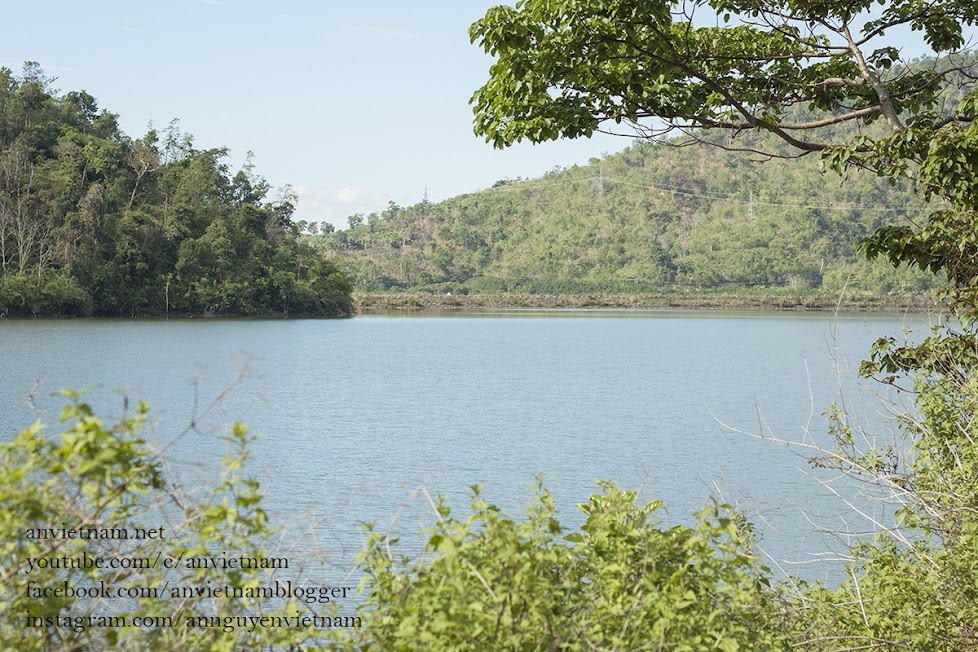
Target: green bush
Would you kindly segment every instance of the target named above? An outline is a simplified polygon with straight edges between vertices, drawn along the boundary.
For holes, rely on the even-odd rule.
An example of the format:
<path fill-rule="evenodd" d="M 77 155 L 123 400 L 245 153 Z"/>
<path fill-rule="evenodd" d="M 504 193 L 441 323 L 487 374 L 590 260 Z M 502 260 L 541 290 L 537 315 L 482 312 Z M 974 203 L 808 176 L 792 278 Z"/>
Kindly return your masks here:
<path fill-rule="evenodd" d="M 82 287 L 76 278 L 67 274 L 59 274 L 46 282 L 41 292 L 41 307 L 39 312 L 49 315 L 82 316 L 87 316 L 91 314 L 93 306 L 92 298 Z"/>
<path fill-rule="evenodd" d="M 288 627 L 191 627 L 186 624 L 190 616 L 293 615 L 304 606 L 291 599 L 274 605 L 245 597 L 169 596 L 165 587 L 227 587 L 238 590 L 270 582 L 266 570 L 247 568 L 191 568 L 182 562 L 167 571 L 162 564 L 122 570 L 88 565 L 51 568 L 52 560 L 116 559 L 177 560 L 205 557 L 219 558 L 222 552 L 248 557 L 265 557 L 274 531 L 269 527 L 257 481 L 242 474 L 251 437 L 239 423 L 226 438 L 232 449 L 215 486 L 188 496 L 166 480 L 163 463 L 139 435 L 149 409 L 143 404 L 113 427 L 106 427 L 76 393 L 64 392 L 72 400 L 60 414 L 64 429 L 59 438 L 48 438 L 38 422 L 0 448 L 0 649 L 21 651 L 82 650 L 228 651 L 238 649 L 281 649 L 311 641 L 317 633 L 310 628 Z M 103 586 L 109 590 L 163 587 L 163 597 L 73 597 L 53 589 Z M 44 532 L 60 528 L 136 532 L 136 527 L 155 532 L 153 538 L 134 539 L 46 536 Z M 145 622 L 160 623 L 171 617 L 170 626 L 145 627 Z M 104 626 L 112 616 L 118 626 Z M 132 626 L 138 617 L 143 626 Z"/>
<path fill-rule="evenodd" d="M 18 274 L 0 275 L 0 315 L 27 315 L 36 313 L 37 297 L 36 285 L 25 273 Z"/>
<path fill-rule="evenodd" d="M 368 594 L 363 611 L 370 625 L 347 643 L 366 650 L 720 650 L 727 651 L 788 649 L 779 622 L 778 609 L 763 568 L 757 566 L 737 521 L 715 505 L 699 513 L 696 527 L 660 527 L 652 518 L 660 503 L 637 506 L 634 493 L 601 482 L 603 492 L 580 507 L 588 517 L 579 531 L 566 535 L 555 514 L 550 494 L 540 485 L 524 520 L 514 520 L 482 499 L 476 486 L 470 517 L 456 520 L 443 502 L 438 504 L 439 523 L 430 534 L 425 555 L 414 561 L 394 554 L 396 541 L 374 532 L 362 557 Z"/>

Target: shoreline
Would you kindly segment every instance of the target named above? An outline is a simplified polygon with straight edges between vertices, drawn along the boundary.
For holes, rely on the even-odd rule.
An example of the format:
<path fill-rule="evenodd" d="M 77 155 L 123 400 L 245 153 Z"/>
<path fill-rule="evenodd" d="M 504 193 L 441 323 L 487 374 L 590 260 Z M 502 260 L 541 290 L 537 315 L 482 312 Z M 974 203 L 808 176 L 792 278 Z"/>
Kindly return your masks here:
<path fill-rule="evenodd" d="M 353 293 L 357 312 L 388 311 L 461 310 L 479 308 L 512 309 L 658 309 L 742 311 L 927 313 L 936 311 L 939 307 L 932 295 L 845 295 L 841 297 L 824 294 L 811 295 L 715 294 L 692 292 L 688 293 L 651 293 L 620 295 L 606 294 L 558 295 L 500 294 L 473 294 L 465 295 L 414 293 Z"/>
<path fill-rule="evenodd" d="M 461 311 L 475 309 L 525 309 L 552 310 L 569 309 L 730 311 L 735 312 L 791 312 L 910 313 L 924 314 L 942 311 L 945 307 L 935 301 L 933 295 L 893 294 L 885 295 L 851 294 L 840 297 L 826 294 L 759 294 L 713 293 L 690 291 L 665 293 L 550 295 L 520 294 L 477 294 L 459 295 L 435 293 L 353 293 L 354 311 L 349 315 L 331 316 L 300 314 L 282 315 L 188 314 L 116 316 L 17 315 L 0 315 L 0 321 L 20 321 L 42 319 L 67 320 L 92 320 L 209 321 L 227 319 L 266 320 L 314 319 L 348 319 L 364 313 L 383 312 Z"/>

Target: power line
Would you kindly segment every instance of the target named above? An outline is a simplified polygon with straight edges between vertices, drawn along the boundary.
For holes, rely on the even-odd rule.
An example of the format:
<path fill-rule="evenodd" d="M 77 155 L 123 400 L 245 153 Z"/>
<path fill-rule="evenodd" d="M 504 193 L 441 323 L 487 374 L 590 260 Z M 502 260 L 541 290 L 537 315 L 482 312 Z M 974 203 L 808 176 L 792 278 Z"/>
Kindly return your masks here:
<path fill-rule="evenodd" d="M 755 201 L 752 195 L 750 200 L 746 201 L 733 195 L 715 195 L 695 193 L 688 191 L 634 183 L 612 177 L 604 177 L 607 179 L 620 184 L 656 191 L 699 198 L 707 198 L 732 203 L 759 205 L 777 207 L 847 211 L 856 210 L 906 211 L 906 206 L 864 205 L 853 204 L 829 205 L 793 204 L 789 203 Z"/>
<path fill-rule="evenodd" d="M 654 185 L 631 182 L 618 177 L 603 175 L 603 170 L 599 169 L 599 175 L 575 180 L 560 180 L 541 182 L 526 182 L 520 186 L 508 185 L 490 189 L 491 192 L 504 192 L 526 190 L 532 190 L 570 183 L 584 183 L 598 180 L 600 189 L 604 190 L 604 182 L 610 182 L 632 187 L 642 188 L 651 191 L 738 204 L 746 204 L 753 213 L 753 206 L 765 206 L 785 208 L 812 209 L 842 211 L 864 210 L 902 212 L 907 212 L 906 206 L 871 205 L 850 204 L 826 205 L 800 204 L 777 202 L 767 202 L 754 200 L 752 190 L 750 197 L 746 200 L 736 195 L 724 195 L 692 192 L 678 187 L 670 188 Z"/>

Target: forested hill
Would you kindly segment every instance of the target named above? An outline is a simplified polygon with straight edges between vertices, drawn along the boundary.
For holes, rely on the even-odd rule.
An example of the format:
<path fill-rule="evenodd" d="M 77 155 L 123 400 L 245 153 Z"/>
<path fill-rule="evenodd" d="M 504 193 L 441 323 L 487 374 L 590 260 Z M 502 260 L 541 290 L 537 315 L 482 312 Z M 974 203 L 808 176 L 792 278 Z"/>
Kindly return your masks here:
<path fill-rule="evenodd" d="M 267 200 L 268 184 L 253 173 L 250 163 L 233 175 L 228 169 L 225 149 L 200 150 L 173 122 L 162 134 L 151 129 L 143 138 L 132 139 L 120 130 L 116 115 L 98 107 L 95 98 L 85 92 L 57 93 L 36 63 L 28 63 L 20 77 L 0 67 L 0 315 L 157 315 L 204 314 L 247 315 L 295 314 L 341 316 L 353 311 L 349 283 L 335 265 L 298 240 L 299 230 L 292 220 L 294 197 L 288 190 L 277 200 Z"/>
<path fill-rule="evenodd" d="M 489 189 L 432 204 L 426 202 L 403 209 L 393 204 L 381 214 L 350 217 L 350 228 L 312 238 L 326 252 L 339 255 L 359 291 L 424 290 L 448 292 L 520 292 L 550 294 L 656 292 L 673 288 L 813 288 L 835 293 L 845 288 L 877 292 L 913 292 L 927 288 L 932 278 L 916 270 L 893 270 L 885 262 L 869 263 L 856 254 L 857 242 L 881 224 L 905 222 L 933 210 L 911 188 L 895 188 L 873 175 L 851 175 L 845 183 L 833 173 L 819 174 L 816 155 L 796 160 L 753 161 L 749 155 L 702 145 L 677 147 L 637 142 L 621 153 L 567 169 L 556 169 L 534 180 L 501 180 Z M 776 147 L 776 143 L 750 141 L 761 137 L 738 137 L 737 147 Z"/>

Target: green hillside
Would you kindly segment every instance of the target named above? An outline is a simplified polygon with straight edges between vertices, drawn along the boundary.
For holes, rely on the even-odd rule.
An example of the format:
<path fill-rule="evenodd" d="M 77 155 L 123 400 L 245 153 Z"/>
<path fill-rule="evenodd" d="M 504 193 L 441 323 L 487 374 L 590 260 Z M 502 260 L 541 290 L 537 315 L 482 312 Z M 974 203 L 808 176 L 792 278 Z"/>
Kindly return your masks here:
<path fill-rule="evenodd" d="M 340 257 L 359 291 L 435 291 L 459 293 L 519 292 L 532 294 L 619 293 L 656 292 L 672 289 L 713 288 L 752 291 L 765 287 L 838 292 L 844 287 L 871 292 L 914 292 L 930 288 L 931 276 L 916 270 L 894 270 L 884 263 L 868 263 L 857 254 L 857 242 L 881 224 L 903 223 L 929 212 L 921 195 L 868 174 L 851 176 L 845 183 L 832 173 L 818 174 L 818 158 L 757 161 L 742 152 L 726 151 L 700 144 L 679 147 L 637 142 L 622 152 L 581 166 L 554 170 L 534 180 L 500 180 L 491 188 L 433 204 L 424 202 L 404 209 L 392 204 L 384 213 L 350 217 L 350 228 L 312 238 L 326 253 Z M 770 146 L 751 136 L 737 139 L 736 147 Z"/>

